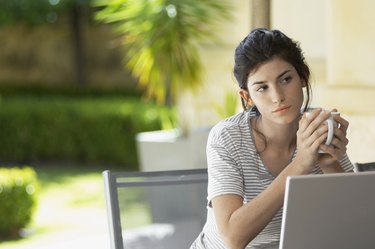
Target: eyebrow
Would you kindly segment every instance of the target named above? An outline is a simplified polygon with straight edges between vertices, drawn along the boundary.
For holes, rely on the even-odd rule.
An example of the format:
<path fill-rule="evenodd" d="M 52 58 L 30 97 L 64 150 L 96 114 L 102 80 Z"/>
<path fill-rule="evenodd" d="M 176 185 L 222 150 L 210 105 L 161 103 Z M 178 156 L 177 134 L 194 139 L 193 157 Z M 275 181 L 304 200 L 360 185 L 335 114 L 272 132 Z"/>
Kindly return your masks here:
<path fill-rule="evenodd" d="M 282 77 L 287 73 L 291 71 L 292 70 L 286 70 L 280 74 L 276 77 L 276 79 L 280 79 Z M 263 84 L 267 81 L 255 81 L 257 82 L 254 82 L 250 85 L 254 86 L 253 85 Z"/>

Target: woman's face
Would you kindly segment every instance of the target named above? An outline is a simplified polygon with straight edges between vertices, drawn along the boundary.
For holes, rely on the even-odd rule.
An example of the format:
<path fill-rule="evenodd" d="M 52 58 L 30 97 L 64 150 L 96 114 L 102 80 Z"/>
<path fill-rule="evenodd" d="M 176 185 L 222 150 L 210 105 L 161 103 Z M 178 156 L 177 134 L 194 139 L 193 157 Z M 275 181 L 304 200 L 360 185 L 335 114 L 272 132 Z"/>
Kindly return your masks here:
<path fill-rule="evenodd" d="M 274 57 L 274 58 L 260 65 L 255 71 L 251 72 L 248 78 L 248 93 L 245 89 L 240 91 L 241 96 L 246 100 L 250 100 L 258 109 L 262 116 L 262 119 L 270 121 L 279 124 L 289 124 L 297 119 L 300 115 L 300 110 L 303 103 L 303 92 L 302 88 L 305 86 L 305 82 L 300 78 L 294 66 L 283 60 L 278 57 Z"/>

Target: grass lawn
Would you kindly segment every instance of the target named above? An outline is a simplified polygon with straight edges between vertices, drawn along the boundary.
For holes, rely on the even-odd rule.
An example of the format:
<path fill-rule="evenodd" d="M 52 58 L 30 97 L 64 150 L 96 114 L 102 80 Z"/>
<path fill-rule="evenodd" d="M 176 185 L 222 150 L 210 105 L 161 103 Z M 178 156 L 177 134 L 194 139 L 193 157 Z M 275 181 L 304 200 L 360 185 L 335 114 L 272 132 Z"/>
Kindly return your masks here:
<path fill-rule="evenodd" d="M 42 167 L 36 169 L 41 185 L 39 196 L 39 203 L 34 220 L 25 231 L 25 237 L 16 241 L 0 242 L 0 248 L 5 249 L 28 249 L 67 248 L 72 249 L 77 248 L 98 248 L 102 249 L 109 248 L 108 231 L 102 178 L 101 173 L 104 169 L 92 169 L 79 167 L 60 165 L 51 167 Z"/>

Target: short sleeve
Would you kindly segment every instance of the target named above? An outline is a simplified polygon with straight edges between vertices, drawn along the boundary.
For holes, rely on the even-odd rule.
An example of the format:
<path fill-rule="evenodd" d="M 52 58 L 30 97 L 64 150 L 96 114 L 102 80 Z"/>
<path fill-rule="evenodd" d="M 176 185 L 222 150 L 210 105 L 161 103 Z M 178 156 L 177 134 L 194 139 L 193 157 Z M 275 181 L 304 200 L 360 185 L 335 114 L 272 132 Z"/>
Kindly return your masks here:
<path fill-rule="evenodd" d="M 243 174 L 241 168 L 238 164 L 236 159 L 238 152 L 235 145 L 235 140 L 231 134 L 229 127 L 214 127 L 209 136 L 207 146 L 207 152 L 208 174 L 209 179 L 208 190 L 208 200 L 220 195 L 229 194 L 244 196 L 244 191 Z"/>

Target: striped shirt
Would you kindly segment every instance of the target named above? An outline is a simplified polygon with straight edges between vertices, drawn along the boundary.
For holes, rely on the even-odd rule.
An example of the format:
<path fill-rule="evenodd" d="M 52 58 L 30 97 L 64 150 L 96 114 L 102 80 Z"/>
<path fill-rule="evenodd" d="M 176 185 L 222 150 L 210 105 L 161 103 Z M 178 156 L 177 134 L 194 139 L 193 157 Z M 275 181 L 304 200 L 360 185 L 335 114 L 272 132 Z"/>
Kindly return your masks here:
<path fill-rule="evenodd" d="M 263 191 L 275 178 L 266 168 L 256 149 L 252 135 L 250 119 L 256 116 L 255 110 L 237 114 L 222 121 L 213 127 L 209 135 L 207 145 L 207 155 L 209 182 L 208 183 L 208 194 L 207 221 L 202 231 L 192 245 L 190 249 L 225 249 L 226 247 L 219 234 L 213 211 L 210 205 L 210 201 L 215 197 L 226 194 L 232 194 L 242 196 L 244 204 L 249 202 Z M 278 248 L 279 244 L 282 214 L 282 207 L 275 215 L 269 224 L 264 228 L 262 232 L 249 243 L 246 248 Z M 340 162 L 340 164 L 346 172 L 353 169 L 352 164 L 346 155 Z M 323 173 L 317 165 L 310 174 L 321 174 Z M 292 160 L 297 155 L 295 150 Z"/>

